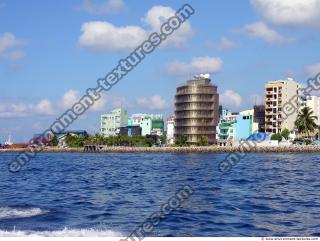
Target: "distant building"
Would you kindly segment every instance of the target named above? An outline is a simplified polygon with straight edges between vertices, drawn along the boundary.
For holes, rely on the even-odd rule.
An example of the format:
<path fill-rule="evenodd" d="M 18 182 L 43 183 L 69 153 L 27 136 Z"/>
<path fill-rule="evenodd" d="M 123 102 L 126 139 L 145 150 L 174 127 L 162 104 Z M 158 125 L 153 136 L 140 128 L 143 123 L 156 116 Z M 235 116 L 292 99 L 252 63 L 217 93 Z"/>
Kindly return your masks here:
<path fill-rule="evenodd" d="M 258 123 L 254 121 L 254 109 L 253 109 L 242 111 L 238 113 L 229 113 L 224 116 L 224 119 L 221 119 L 219 125 L 219 133 L 218 137 L 220 144 L 230 144 L 230 145 L 235 141 L 245 140 L 246 139 L 254 133 L 258 132 Z"/>
<path fill-rule="evenodd" d="M 75 136 L 84 137 L 88 136 L 88 133 L 84 130 L 75 130 L 71 131 L 65 131 L 57 133 L 55 133 L 56 138 L 57 136 L 58 142 L 58 146 L 66 146 L 65 139 L 68 135 Z"/>
<path fill-rule="evenodd" d="M 244 140 L 248 138 L 253 132 L 253 123 L 252 125 L 253 119 L 253 115 L 251 115 L 248 113 L 246 114 L 239 114 L 236 118 L 235 127 L 235 131 L 234 140 Z"/>
<path fill-rule="evenodd" d="M 236 118 L 239 114 L 239 112 L 230 112 L 226 113 L 226 114 L 223 119 L 224 120 L 228 122 L 231 122 L 236 120 Z"/>
<path fill-rule="evenodd" d="M 38 145 L 48 145 L 49 143 L 49 137 L 44 134 L 34 134 L 32 140 L 31 139 L 31 144 Z"/>
<path fill-rule="evenodd" d="M 228 109 L 223 108 L 223 107 L 221 104 L 219 107 L 219 118 L 220 120 L 224 120 L 227 114 L 228 115 L 230 113 Z"/>
<path fill-rule="evenodd" d="M 174 144 L 174 128 L 175 122 L 174 118 L 176 118 L 172 115 L 173 116 L 169 116 L 167 119 L 166 126 L 167 124 L 167 132 L 166 139 L 168 144 Z"/>
<path fill-rule="evenodd" d="M 302 104 L 301 108 L 305 107 L 309 107 L 313 111 L 313 115 L 317 116 L 319 118 L 316 120 L 315 121 L 318 126 L 320 125 L 320 97 L 316 96 L 305 96 L 304 98 L 303 96 Z"/>
<path fill-rule="evenodd" d="M 240 115 L 245 116 L 247 117 L 245 118 L 250 120 L 249 125 L 250 132 L 249 136 L 250 135 L 259 131 L 259 123 L 254 121 L 254 109 L 251 109 L 247 110 L 239 112 Z"/>
<path fill-rule="evenodd" d="M 187 138 L 187 143 L 192 144 L 197 144 L 201 136 L 204 136 L 208 138 L 209 143 L 216 143 L 216 127 L 218 126 L 219 118 L 219 96 L 217 92 L 217 86 L 213 85 L 208 75 L 195 76 L 195 79 L 187 81 L 186 85 L 181 86 L 177 88 L 175 98 L 175 139 L 178 139 L 180 135 L 185 135 Z"/>
<path fill-rule="evenodd" d="M 137 125 L 141 127 L 142 129 L 142 136 L 151 135 L 156 135 L 160 136 L 163 135 L 164 130 L 164 126 L 163 115 L 161 114 L 145 114 L 139 113 L 141 114 L 134 114 L 130 117 L 128 121 L 128 125 Z"/>
<path fill-rule="evenodd" d="M 291 132 L 294 128 L 294 123 L 296 119 L 299 107 L 299 88 L 302 86 L 289 77 L 287 80 L 280 80 L 272 81 L 268 82 L 265 86 L 265 129 L 266 133 L 281 133 L 284 129 L 288 129 Z M 288 115 L 285 115 L 283 107 L 286 103 L 290 103 L 294 111 Z"/>
<path fill-rule="evenodd" d="M 107 137 L 110 136 L 115 136 L 120 127 L 127 126 L 128 122 L 128 117 L 127 110 L 126 110 L 122 108 L 116 108 L 118 109 L 114 109 L 111 113 L 101 115 L 101 134 Z"/>
<path fill-rule="evenodd" d="M 235 121 L 229 121 L 221 120 L 221 121 L 219 124 L 219 132 L 218 139 L 220 143 L 224 143 L 230 145 L 231 145 L 235 138 L 236 131 L 235 130 Z"/>
<path fill-rule="evenodd" d="M 258 131 L 264 133 L 265 131 L 265 105 L 255 105 L 254 108 L 254 122 L 258 123 Z"/>
<path fill-rule="evenodd" d="M 134 136 L 141 136 L 142 132 L 142 128 L 139 126 L 127 125 L 129 126 L 121 127 L 119 129 L 119 135 L 131 137 Z"/>

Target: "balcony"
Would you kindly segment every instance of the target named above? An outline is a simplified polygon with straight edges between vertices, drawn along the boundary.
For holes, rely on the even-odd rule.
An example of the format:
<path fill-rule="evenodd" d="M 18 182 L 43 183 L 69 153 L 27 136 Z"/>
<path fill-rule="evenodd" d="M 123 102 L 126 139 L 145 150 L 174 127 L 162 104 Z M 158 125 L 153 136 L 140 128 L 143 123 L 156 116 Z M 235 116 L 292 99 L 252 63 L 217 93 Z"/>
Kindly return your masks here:
<path fill-rule="evenodd" d="M 266 114 L 272 114 L 272 109 L 267 110 L 266 108 L 266 112 L 265 110 Z"/>
<path fill-rule="evenodd" d="M 199 127 L 208 126 L 208 127 L 212 126 L 216 126 L 218 124 L 214 121 L 205 122 L 199 121 L 183 121 L 181 122 L 176 122 L 176 126 L 183 127 Z"/>
<path fill-rule="evenodd" d="M 196 102 L 205 103 L 214 103 L 216 100 L 217 99 L 213 97 L 209 98 L 203 98 L 199 97 L 187 98 L 176 97 L 175 99 L 175 103 L 177 104 L 182 103 L 192 103 Z"/>

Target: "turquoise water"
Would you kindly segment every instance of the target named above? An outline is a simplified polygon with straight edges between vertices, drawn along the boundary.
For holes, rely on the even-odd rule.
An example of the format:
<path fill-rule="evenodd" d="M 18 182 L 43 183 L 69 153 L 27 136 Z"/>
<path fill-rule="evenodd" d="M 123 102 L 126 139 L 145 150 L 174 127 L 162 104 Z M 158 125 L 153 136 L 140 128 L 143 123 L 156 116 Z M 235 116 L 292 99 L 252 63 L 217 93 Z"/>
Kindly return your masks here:
<path fill-rule="evenodd" d="M 166 153 L 150 154 L 100 154 L 68 153 L 40 154 L 34 159 L 19 173 L 10 173 L 7 168 L 8 162 L 14 158 L 15 153 L 1 153 L 0 158 L 0 236 L 34 235 L 53 236 L 111 236 L 128 235 L 142 223 L 184 185 L 190 185 L 195 193 L 182 203 L 181 207 L 162 219 L 160 223 L 146 236 L 320 236 L 320 163 L 318 154 L 271 154 L 248 154 L 229 172 L 222 176 L 218 169 L 218 163 L 225 159 L 227 154 L 172 154 Z"/>

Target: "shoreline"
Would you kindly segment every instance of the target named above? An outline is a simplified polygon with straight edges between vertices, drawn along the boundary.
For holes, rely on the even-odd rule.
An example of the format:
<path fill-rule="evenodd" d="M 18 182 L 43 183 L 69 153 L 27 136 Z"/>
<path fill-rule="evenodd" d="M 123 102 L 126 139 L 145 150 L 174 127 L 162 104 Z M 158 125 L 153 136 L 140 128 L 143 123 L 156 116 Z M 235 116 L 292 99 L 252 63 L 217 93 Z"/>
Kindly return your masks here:
<path fill-rule="evenodd" d="M 309 153 L 320 152 L 320 146 L 314 146 L 310 145 L 306 146 L 298 145 L 292 145 L 294 146 L 262 147 L 253 147 L 245 146 L 231 147 L 209 146 L 185 147 L 126 147 L 122 146 L 112 147 L 104 147 L 97 151 L 85 151 L 84 148 L 63 148 L 47 147 L 40 151 L 44 153 L 108 153 L 229 153 L 241 152 L 250 153 L 275 153 L 280 152 L 287 153 L 291 152 L 300 153 Z M 28 148 L 14 148 L 10 149 L 0 149 L 0 153 L 21 152 L 30 150 Z"/>

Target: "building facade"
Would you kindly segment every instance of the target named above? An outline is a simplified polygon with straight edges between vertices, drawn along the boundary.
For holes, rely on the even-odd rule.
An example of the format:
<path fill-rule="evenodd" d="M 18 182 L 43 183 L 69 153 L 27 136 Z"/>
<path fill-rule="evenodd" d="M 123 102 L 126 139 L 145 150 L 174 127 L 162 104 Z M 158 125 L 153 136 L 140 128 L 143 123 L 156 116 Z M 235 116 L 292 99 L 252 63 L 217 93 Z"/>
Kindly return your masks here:
<path fill-rule="evenodd" d="M 245 140 L 255 131 L 253 123 L 253 112 L 252 114 L 246 113 L 242 113 L 244 114 L 239 114 L 236 118 L 235 127 L 235 131 L 234 140 L 236 141 Z"/>
<path fill-rule="evenodd" d="M 305 96 L 303 99 L 302 106 L 300 107 L 308 107 L 313 111 L 313 115 L 318 117 L 318 119 L 314 121 L 319 127 L 320 123 L 320 97 L 316 96 Z"/>
<path fill-rule="evenodd" d="M 264 133 L 265 131 L 265 105 L 255 105 L 254 108 L 254 122 L 258 123 L 258 132 L 260 132 Z"/>
<path fill-rule="evenodd" d="M 174 116 L 170 116 L 167 118 L 166 127 L 166 136 L 167 144 L 174 144 L 174 133 L 175 119 L 174 121 L 175 117 Z"/>
<path fill-rule="evenodd" d="M 221 120 L 221 122 L 219 124 L 219 132 L 218 139 L 220 143 L 224 143 L 230 145 L 231 145 L 235 138 L 235 132 L 236 134 L 235 127 L 235 121 L 229 121 Z"/>
<path fill-rule="evenodd" d="M 272 81 L 268 82 L 265 86 L 265 133 L 281 133 L 285 129 L 287 129 L 291 132 L 294 128 L 294 123 L 296 119 L 298 111 L 299 101 L 299 88 L 302 86 L 293 80 L 293 79 L 289 78 L 286 80 L 280 80 Z M 284 105 L 290 102 L 290 104 L 294 110 L 290 115 L 285 115 L 284 110 Z"/>
<path fill-rule="evenodd" d="M 238 113 L 230 113 L 230 112 L 220 119 L 219 128 L 219 133 L 218 138 L 220 144 L 231 145 L 236 141 L 246 140 L 248 138 L 254 133 L 258 132 L 258 123 L 254 121 L 254 109 L 248 109 L 250 110 L 245 110 Z"/>
<path fill-rule="evenodd" d="M 139 126 L 127 125 L 129 126 L 120 127 L 119 130 L 119 135 L 124 136 L 132 137 L 133 136 L 141 136 L 142 130 L 143 129 Z"/>
<path fill-rule="evenodd" d="M 116 108 L 118 109 L 114 109 L 111 113 L 101 115 L 101 129 L 100 133 L 106 137 L 110 136 L 114 136 L 118 134 L 119 130 L 120 127 L 127 126 L 128 122 L 128 117 L 127 110 L 126 110 L 122 108 Z"/>
<path fill-rule="evenodd" d="M 177 88 L 175 98 L 175 126 L 174 133 L 175 139 L 178 139 L 179 135 L 185 135 L 187 138 L 187 143 L 192 144 L 196 144 L 201 136 L 204 136 L 208 138 L 209 143 L 216 143 L 216 130 L 219 120 L 219 96 L 217 92 L 217 86 L 211 84 L 211 81 L 208 76 L 201 75 L 195 77 L 195 79 L 187 81 L 186 85 L 181 86 Z"/>
<path fill-rule="evenodd" d="M 141 127 L 142 129 L 142 136 L 151 135 L 155 135 L 162 136 L 163 134 L 164 128 L 164 124 L 163 115 L 161 114 L 134 114 L 129 118 L 128 123 L 128 125 L 137 125 Z"/>

